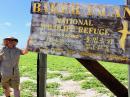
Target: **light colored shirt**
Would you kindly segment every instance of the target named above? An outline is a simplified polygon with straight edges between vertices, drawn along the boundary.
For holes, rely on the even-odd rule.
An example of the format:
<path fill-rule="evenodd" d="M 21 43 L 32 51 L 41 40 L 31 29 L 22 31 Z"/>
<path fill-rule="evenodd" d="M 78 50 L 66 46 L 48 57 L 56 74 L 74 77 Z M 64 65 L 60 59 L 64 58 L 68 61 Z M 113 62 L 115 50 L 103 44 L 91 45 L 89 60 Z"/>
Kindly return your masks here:
<path fill-rule="evenodd" d="M 3 76 L 7 76 L 18 75 L 19 74 L 19 70 L 18 66 L 19 60 L 21 54 L 21 50 L 17 48 L 13 48 L 3 47 L 0 51 L 0 66 L 1 64 L 0 69 L 2 77 Z"/>

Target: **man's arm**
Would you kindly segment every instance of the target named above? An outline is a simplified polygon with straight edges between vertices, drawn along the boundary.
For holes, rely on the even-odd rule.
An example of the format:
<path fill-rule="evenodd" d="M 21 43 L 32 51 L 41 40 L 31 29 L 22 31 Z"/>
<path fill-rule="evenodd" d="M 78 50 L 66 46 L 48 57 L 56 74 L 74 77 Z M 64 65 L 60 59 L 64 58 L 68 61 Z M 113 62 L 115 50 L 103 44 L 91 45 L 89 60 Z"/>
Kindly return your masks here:
<path fill-rule="evenodd" d="M 4 51 L 4 47 L 3 47 L 1 48 L 0 49 L 0 61 L 2 61 L 2 58 L 4 53 L 3 49 Z"/>
<path fill-rule="evenodd" d="M 24 49 L 26 50 L 21 50 L 21 54 L 24 55 L 28 53 L 28 49 Z"/>
<path fill-rule="evenodd" d="M 28 48 L 27 48 L 30 40 L 30 36 L 27 42 L 26 49 L 22 50 L 21 49 L 21 54 L 24 55 L 28 53 Z"/>

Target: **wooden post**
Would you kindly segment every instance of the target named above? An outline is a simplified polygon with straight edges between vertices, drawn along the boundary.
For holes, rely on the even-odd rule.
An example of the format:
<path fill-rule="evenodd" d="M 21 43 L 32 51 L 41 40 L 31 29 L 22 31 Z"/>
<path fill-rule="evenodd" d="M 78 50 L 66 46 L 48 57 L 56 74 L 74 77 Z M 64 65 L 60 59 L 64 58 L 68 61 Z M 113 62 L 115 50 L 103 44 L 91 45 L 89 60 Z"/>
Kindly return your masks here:
<path fill-rule="evenodd" d="M 111 91 L 118 97 L 128 97 L 128 92 L 127 88 L 123 85 L 111 74 L 101 65 L 96 61 L 92 60 L 90 60 L 76 59 L 87 69 L 100 81 Z"/>
<path fill-rule="evenodd" d="M 37 67 L 37 97 L 46 97 L 46 83 L 47 69 L 47 56 L 48 55 L 44 54 L 39 53 L 38 56 L 37 64 L 38 62 Z"/>
<path fill-rule="evenodd" d="M 46 85 L 47 71 L 47 54 L 38 53 L 37 62 L 37 97 L 46 97 Z M 39 0 L 42 1 L 48 1 L 46 0 Z"/>

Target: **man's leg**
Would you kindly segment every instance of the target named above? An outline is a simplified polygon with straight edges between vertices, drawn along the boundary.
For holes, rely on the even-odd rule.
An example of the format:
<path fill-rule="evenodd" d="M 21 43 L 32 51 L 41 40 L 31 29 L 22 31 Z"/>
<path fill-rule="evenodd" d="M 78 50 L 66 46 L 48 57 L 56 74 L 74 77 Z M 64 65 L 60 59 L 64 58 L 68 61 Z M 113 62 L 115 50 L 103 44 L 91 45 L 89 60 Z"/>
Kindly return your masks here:
<path fill-rule="evenodd" d="M 1 81 L 2 86 L 4 91 L 4 93 L 6 97 L 10 97 L 10 90 L 9 79 L 7 78 L 2 78 Z"/>
<path fill-rule="evenodd" d="M 14 90 L 14 97 L 20 97 L 20 91 L 19 87 L 20 83 L 20 78 L 17 74 L 16 76 L 12 77 L 11 82 L 11 86 Z"/>
<path fill-rule="evenodd" d="M 10 88 L 8 84 L 7 83 L 3 85 L 4 93 L 6 97 L 10 97 Z"/>
<path fill-rule="evenodd" d="M 19 88 L 16 89 L 15 87 L 14 92 L 14 97 L 20 97 L 20 92 Z"/>
<path fill-rule="evenodd" d="M 4 89 L 4 92 L 6 97 L 10 97 L 10 89 Z"/>

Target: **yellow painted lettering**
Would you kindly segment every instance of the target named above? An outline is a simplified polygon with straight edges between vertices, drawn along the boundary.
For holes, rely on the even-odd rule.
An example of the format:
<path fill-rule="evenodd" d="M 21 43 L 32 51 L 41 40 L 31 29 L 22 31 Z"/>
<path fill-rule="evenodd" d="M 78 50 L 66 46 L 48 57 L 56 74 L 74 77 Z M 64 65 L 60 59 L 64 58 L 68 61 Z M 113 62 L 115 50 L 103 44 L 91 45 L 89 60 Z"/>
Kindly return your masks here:
<path fill-rule="evenodd" d="M 55 3 L 50 3 L 50 13 L 54 14 L 58 13 L 56 5 L 58 4 Z"/>
<path fill-rule="evenodd" d="M 116 9 L 115 7 L 116 17 L 121 17 L 120 12 L 120 8 L 118 6 Z"/>
<path fill-rule="evenodd" d="M 41 3 L 33 3 L 33 12 L 36 13 L 40 13 L 41 11 Z"/>
<path fill-rule="evenodd" d="M 48 13 L 48 3 L 46 1 L 44 4 L 44 12 L 47 13 Z"/>
<path fill-rule="evenodd" d="M 130 9 L 127 5 L 125 8 L 125 12 L 127 12 L 130 17 Z"/>

